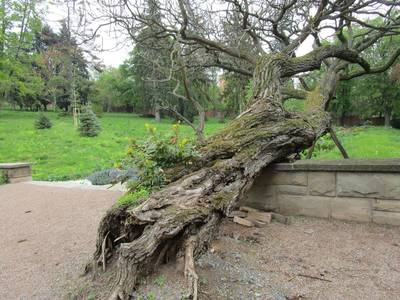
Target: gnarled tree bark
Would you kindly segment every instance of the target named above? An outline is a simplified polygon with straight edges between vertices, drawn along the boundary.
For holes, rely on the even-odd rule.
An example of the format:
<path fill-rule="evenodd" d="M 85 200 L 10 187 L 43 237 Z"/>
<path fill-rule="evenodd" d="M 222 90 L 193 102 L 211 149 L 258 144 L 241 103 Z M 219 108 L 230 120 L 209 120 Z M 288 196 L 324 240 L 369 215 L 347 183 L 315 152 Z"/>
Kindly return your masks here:
<path fill-rule="evenodd" d="M 193 298 L 197 297 L 196 277 L 191 259 L 201 253 L 209 244 L 217 230 L 220 219 L 228 214 L 235 207 L 242 196 L 251 186 L 254 179 L 262 168 L 275 161 L 281 160 L 310 146 L 317 137 L 324 133 L 329 126 L 330 119 L 321 102 L 309 109 L 307 113 L 302 115 L 286 112 L 281 106 L 281 94 L 282 60 L 276 57 L 260 59 L 260 66 L 256 68 L 254 101 L 248 109 L 217 134 L 208 139 L 200 151 L 201 155 L 183 168 L 171 171 L 172 182 L 159 191 L 152 193 L 146 201 L 137 207 L 124 206 L 110 210 L 101 222 L 98 234 L 97 249 L 94 256 L 95 263 L 102 262 L 106 252 L 118 270 L 111 299 L 126 299 L 137 283 L 139 278 L 149 273 L 159 264 L 176 255 L 184 255 L 187 261 L 185 270 L 191 286 L 190 290 Z M 318 98 L 324 99 L 319 93 Z M 108 245 L 106 250 L 103 245 Z"/>
<path fill-rule="evenodd" d="M 311 146 L 316 139 L 330 128 L 330 118 L 325 111 L 337 84 L 341 70 L 350 63 L 361 65 L 363 69 L 347 76 L 350 78 L 381 71 L 394 63 L 392 59 L 381 68 L 371 68 L 359 53 L 373 45 L 375 41 L 398 30 L 400 18 L 392 13 L 398 6 L 396 1 L 385 2 L 387 13 L 379 12 L 386 20 L 379 26 L 357 19 L 357 13 L 375 5 L 382 5 L 382 1 L 372 1 L 367 4 L 361 4 L 356 1 L 319 1 L 302 4 L 291 1 L 272 5 L 267 2 L 262 14 L 252 13 L 247 5 L 242 6 L 242 2 L 232 2 L 234 11 L 242 14 L 241 30 L 253 39 L 257 51 L 247 51 L 238 44 L 232 47 L 227 41 L 209 40 L 210 36 L 218 37 L 214 27 L 201 25 L 221 18 L 219 10 L 215 18 L 206 13 L 207 18 L 199 17 L 202 11 L 199 4 L 193 10 L 190 1 L 178 0 L 176 7 L 167 1 L 167 5 L 157 1 L 158 6 L 169 17 L 156 19 L 143 16 L 141 2 L 126 1 L 116 10 L 114 4 L 102 4 L 110 9 L 111 18 L 128 30 L 134 40 L 138 38 L 137 29 L 147 26 L 155 29 L 156 37 L 170 36 L 180 40 L 187 47 L 201 50 L 203 54 L 211 57 L 216 66 L 253 77 L 254 98 L 248 109 L 217 134 L 205 141 L 200 151 L 200 157 L 194 158 L 191 163 L 168 170 L 170 184 L 151 194 L 147 200 L 137 207 L 124 206 L 110 210 L 101 222 L 98 234 L 97 249 L 94 256 L 94 264 L 114 266 L 117 274 L 111 299 L 127 299 L 141 276 L 148 274 L 159 264 L 178 254 L 186 258 L 185 270 L 191 296 L 196 299 L 196 280 L 193 259 L 207 247 L 218 228 L 219 221 L 237 205 L 240 198 L 250 187 L 254 179 L 262 168 Z M 314 90 L 300 91 L 282 87 L 284 80 L 297 74 L 319 69 L 323 61 L 327 67 L 324 77 Z M 325 45 L 319 42 L 318 33 L 324 20 L 332 20 L 340 43 Z M 306 97 L 306 112 L 302 114 L 288 113 L 282 107 L 282 97 Z M 314 36 L 316 48 L 305 56 L 295 57 L 295 51 L 310 35 Z M 264 41 L 275 52 L 269 40 L 275 36 L 282 49 L 280 54 L 266 54 L 259 42 Z M 364 37 L 353 38 L 351 32 L 352 21 L 368 29 Z M 301 22 L 292 28 L 278 24 L 287 17 L 290 21 L 294 15 Z M 231 12 L 228 6 L 226 15 L 229 20 Z M 309 8 L 315 8 L 315 13 L 308 13 Z M 391 58 L 396 59 L 400 53 L 396 52 Z M 342 30 L 349 32 L 345 37 Z"/>

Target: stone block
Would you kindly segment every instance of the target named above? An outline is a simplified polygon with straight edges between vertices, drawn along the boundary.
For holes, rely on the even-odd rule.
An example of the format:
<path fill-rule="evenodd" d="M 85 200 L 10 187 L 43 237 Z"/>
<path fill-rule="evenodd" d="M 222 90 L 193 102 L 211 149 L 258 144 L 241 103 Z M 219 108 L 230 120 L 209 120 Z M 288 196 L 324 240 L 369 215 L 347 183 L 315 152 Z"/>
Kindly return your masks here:
<path fill-rule="evenodd" d="M 377 211 L 373 211 L 372 215 L 374 223 L 381 224 L 393 225 L 400 226 L 400 212 L 395 212 Z"/>
<path fill-rule="evenodd" d="M 336 190 L 336 185 L 335 172 L 309 172 L 308 175 L 308 185 L 309 193 L 310 195 L 325 196 L 335 196 Z"/>
<path fill-rule="evenodd" d="M 255 224 L 251 221 L 247 219 L 246 219 L 236 216 L 233 217 L 233 222 L 234 222 L 241 225 L 249 227 L 253 227 L 254 225 Z"/>
<path fill-rule="evenodd" d="M 390 159 L 350 159 L 328 160 L 314 160 L 316 159 L 308 160 L 299 160 L 294 163 L 278 163 L 273 165 L 272 167 L 274 170 L 285 171 L 334 171 L 357 172 L 364 172 L 387 173 L 400 173 L 400 158 L 392 158 Z"/>
<path fill-rule="evenodd" d="M 262 200 L 258 199 L 257 201 L 252 201 L 248 200 L 241 202 L 241 205 L 245 205 L 262 211 L 273 211 L 278 209 L 278 202 L 276 198 L 271 197 L 269 198 L 267 197 Z"/>
<path fill-rule="evenodd" d="M 293 171 L 273 171 L 269 173 L 270 178 L 271 179 L 267 182 L 272 185 L 295 185 L 306 186 L 307 184 L 307 173 L 305 172 Z"/>
<path fill-rule="evenodd" d="M 24 177 L 20 177 L 12 178 L 8 178 L 9 183 L 16 183 L 25 182 L 32 181 L 32 177 L 31 176 L 28 176 Z"/>
<path fill-rule="evenodd" d="M 248 192 L 246 196 L 246 199 L 252 202 L 257 202 L 261 201 L 261 202 L 265 201 L 265 198 L 269 198 L 273 197 L 275 192 L 274 189 L 276 187 L 267 184 L 267 183 L 260 179 L 263 179 L 261 178 L 257 178 L 254 183 L 250 190 Z"/>
<path fill-rule="evenodd" d="M 266 168 L 264 168 L 261 172 L 255 179 L 253 184 L 252 189 L 255 188 L 266 188 L 267 186 L 274 185 L 272 182 L 273 177 L 279 172 L 277 172 L 268 167 Z"/>
<path fill-rule="evenodd" d="M 20 177 L 26 177 L 31 175 L 31 170 L 29 166 L 25 166 L 27 167 L 20 167 L 12 169 L 7 169 L 7 174 L 9 178 Z"/>
<path fill-rule="evenodd" d="M 263 228 L 269 225 L 268 224 L 268 223 L 263 222 L 261 221 L 250 219 L 249 219 L 254 225 L 255 227 L 259 228 Z"/>
<path fill-rule="evenodd" d="M 239 204 L 248 206 L 262 210 L 272 210 L 277 209 L 278 205 L 275 196 L 275 186 L 269 185 L 265 182 L 265 178 L 261 177 L 258 177 L 253 185 L 244 198 Z"/>
<path fill-rule="evenodd" d="M 374 201 L 373 205 L 373 209 L 379 211 L 383 211 L 400 212 L 400 201 L 396 200 L 382 200 L 378 199 Z"/>
<path fill-rule="evenodd" d="M 330 214 L 330 197 L 310 196 L 281 195 L 278 195 L 279 212 L 283 214 L 290 215 L 299 215 L 319 217 L 324 218 L 328 218 Z"/>
<path fill-rule="evenodd" d="M 400 174 L 392 173 L 361 173 L 339 172 L 337 175 L 337 196 L 354 197 L 378 198 L 383 199 L 400 199 Z"/>
<path fill-rule="evenodd" d="M 277 185 L 275 188 L 276 193 L 279 194 L 299 195 L 306 195 L 307 193 L 307 188 L 306 186 L 290 185 Z"/>
<path fill-rule="evenodd" d="M 233 218 L 235 216 L 242 217 L 240 218 L 245 218 L 247 216 L 247 212 L 238 210 L 234 211 L 232 211 L 228 216 L 229 218 Z"/>
<path fill-rule="evenodd" d="M 331 198 L 331 214 L 332 218 L 336 219 L 353 221 L 357 221 L 370 222 L 371 220 L 371 200 L 363 198 Z"/>
<path fill-rule="evenodd" d="M 250 211 L 249 213 L 248 211 L 247 219 L 260 221 L 266 223 L 270 223 L 272 218 L 271 213 L 265 212 L 258 212 Z"/>

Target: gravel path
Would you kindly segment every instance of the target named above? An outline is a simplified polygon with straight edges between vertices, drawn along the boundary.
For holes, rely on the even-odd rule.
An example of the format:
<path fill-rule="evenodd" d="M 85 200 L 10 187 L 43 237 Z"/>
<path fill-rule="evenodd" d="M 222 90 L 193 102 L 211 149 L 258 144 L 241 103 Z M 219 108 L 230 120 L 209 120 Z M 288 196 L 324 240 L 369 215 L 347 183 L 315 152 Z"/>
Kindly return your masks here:
<path fill-rule="evenodd" d="M 116 191 L 76 188 L 68 188 L 39 185 L 28 183 L 21 183 L 0 186 L 0 226 L 2 234 L 0 245 L 0 299 L 59 299 L 62 290 L 66 283 L 74 281 L 83 270 L 84 265 L 93 253 L 97 227 L 100 218 L 123 192 Z"/>
<path fill-rule="evenodd" d="M 127 191 L 126 185 L 123 185 L 119 183 L 114 185 L 93 185 L 90 181 L 86 179 L 81 179 L 83 180 L 60 181 L 35 181 L 27 182 L 30 184 L 44 186 L 54 187 L 73 188 L 89 189 L 93 190 L 97 190 L 118 191 L 123 192 Z"/>

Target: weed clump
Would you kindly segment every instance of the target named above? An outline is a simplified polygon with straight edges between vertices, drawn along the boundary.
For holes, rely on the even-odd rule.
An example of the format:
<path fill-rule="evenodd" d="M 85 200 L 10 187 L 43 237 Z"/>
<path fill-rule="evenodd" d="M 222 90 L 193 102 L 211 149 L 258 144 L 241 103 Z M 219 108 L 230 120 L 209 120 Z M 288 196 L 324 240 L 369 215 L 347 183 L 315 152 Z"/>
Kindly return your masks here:
<path fill-rule="evenodd" d="M 118 199 L 117 204 L 118 206 L 127 205 L 131 206 L 134 205 L 138 205 L 140 204 L 142 200 L 146 199 L 149 195 L 150 193 L 150 189 L 142 188 L 141 188 L 133 192 L 129 192 L 123 195 L 122 197 Z"/>
<path fill-rule="evenodd" d="M 8 183 L 8 177 L 6 171 L 2 170 L 0 170 L 0 185 L 2 185 Z"/>

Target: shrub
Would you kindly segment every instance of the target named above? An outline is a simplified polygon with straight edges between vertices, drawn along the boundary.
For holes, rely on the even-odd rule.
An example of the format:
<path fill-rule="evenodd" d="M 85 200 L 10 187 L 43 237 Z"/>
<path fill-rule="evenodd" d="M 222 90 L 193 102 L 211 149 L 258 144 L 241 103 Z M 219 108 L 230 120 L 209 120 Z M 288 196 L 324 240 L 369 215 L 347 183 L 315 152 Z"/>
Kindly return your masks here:
<path fill-rule="evenodd" d="M 48 117 L 42 113 L 40 113 L 37 120 L 35 122 L 35 128 L 38 129 L 48 129 L 52 127 L 52 124 Z"/>
<path fill-rule="evenodd" d="M 162 288 L 164 286 L 165 286 L 167 280 L 166 277 L 161 275 L 162 276 L 157 276 L 159 277 L 155 278 L 154 283 L 158 285 L 158 286 Z"/>
<path fill-rule="evenodd" d="M 197 155 L 194 144 L 189 140 L 185 138 L 181 138 L 179 132 L 181 127 L 177 124 L 172 126 L 173 131 L 173 135 L 160 135 L 155 127 L 145 124 L 149 133 L 149 137 L 143 142 L 139 143 L 134 140 L 131 141 L 126 158 L 122 163 L 127 169 L 127 166 L 137 168 L 137 180 L 130 185 L 130 189 L 133 190 L 143 187 L 149 189 L 165 184 L 167 179 L 164 172 L 165 169 L 170 168 L 180 163 L 190 163 L 190 159 Z"/>
<path fill-rule="evenodd" d="M 336 146 L 331 137 L 330 134 L 327 134 L 319 138 L 314 148 L 314 150 L 312 154 L 312 157 L 316 157 L 320 154 L 325 152 L 329 152 L 335 149 Z M 302 159 L 306 157 L 309 150 L 304 150 L 301 155 Z"/>
<path fill-rule="evenodd" d="M 400 129 L 400 118 L 395 118 L 397 119 L 393 119 L 391 122 L 391 125 L 393 128 Z"/>
<path fill-rule="evenodd" d="M 59 117 L 67 117 L 69 115 L 67 111 L 63 110 L 62 110 L 56 115 Z"/>
<path fill-rule="evenodd" d="M 120 170 L 116 169 L 104 169 L 106 170 L 97 171 L 93 173 L 89 176 L 86 178 L 94 185 L 103 185 L 115 183 L 118 178 L 120 174 Z"/>
<path fill-rule="evenodd" d="M 8 177 L 6 171 L 2 170 L 0 170 L 0 185 L 2 185 L 8 183 Z"/>
<path fill-rule="evenodd" d="M 79 131 L 81 136 L 92 137 L 94 137 L 98 135 L 101 130 L 100 125 L 98 119 L 91 109 L 89 108 L 85 108 L 80 115 L 80 121 L 79 125 L 78 130 Z"/>
<path fill-rule="evenodd" d="M 103 185 L 112 184 L 121 181 L 123 177 L 124 178 L 128 181 L 135 180 L 137 177 L 137 170 L 134 168 L 130 168 L 126 170 L 121 170 L 113 168 L 114 169 L 107 169 L 95 172 L 86 178 L 94 185 Z"/>

